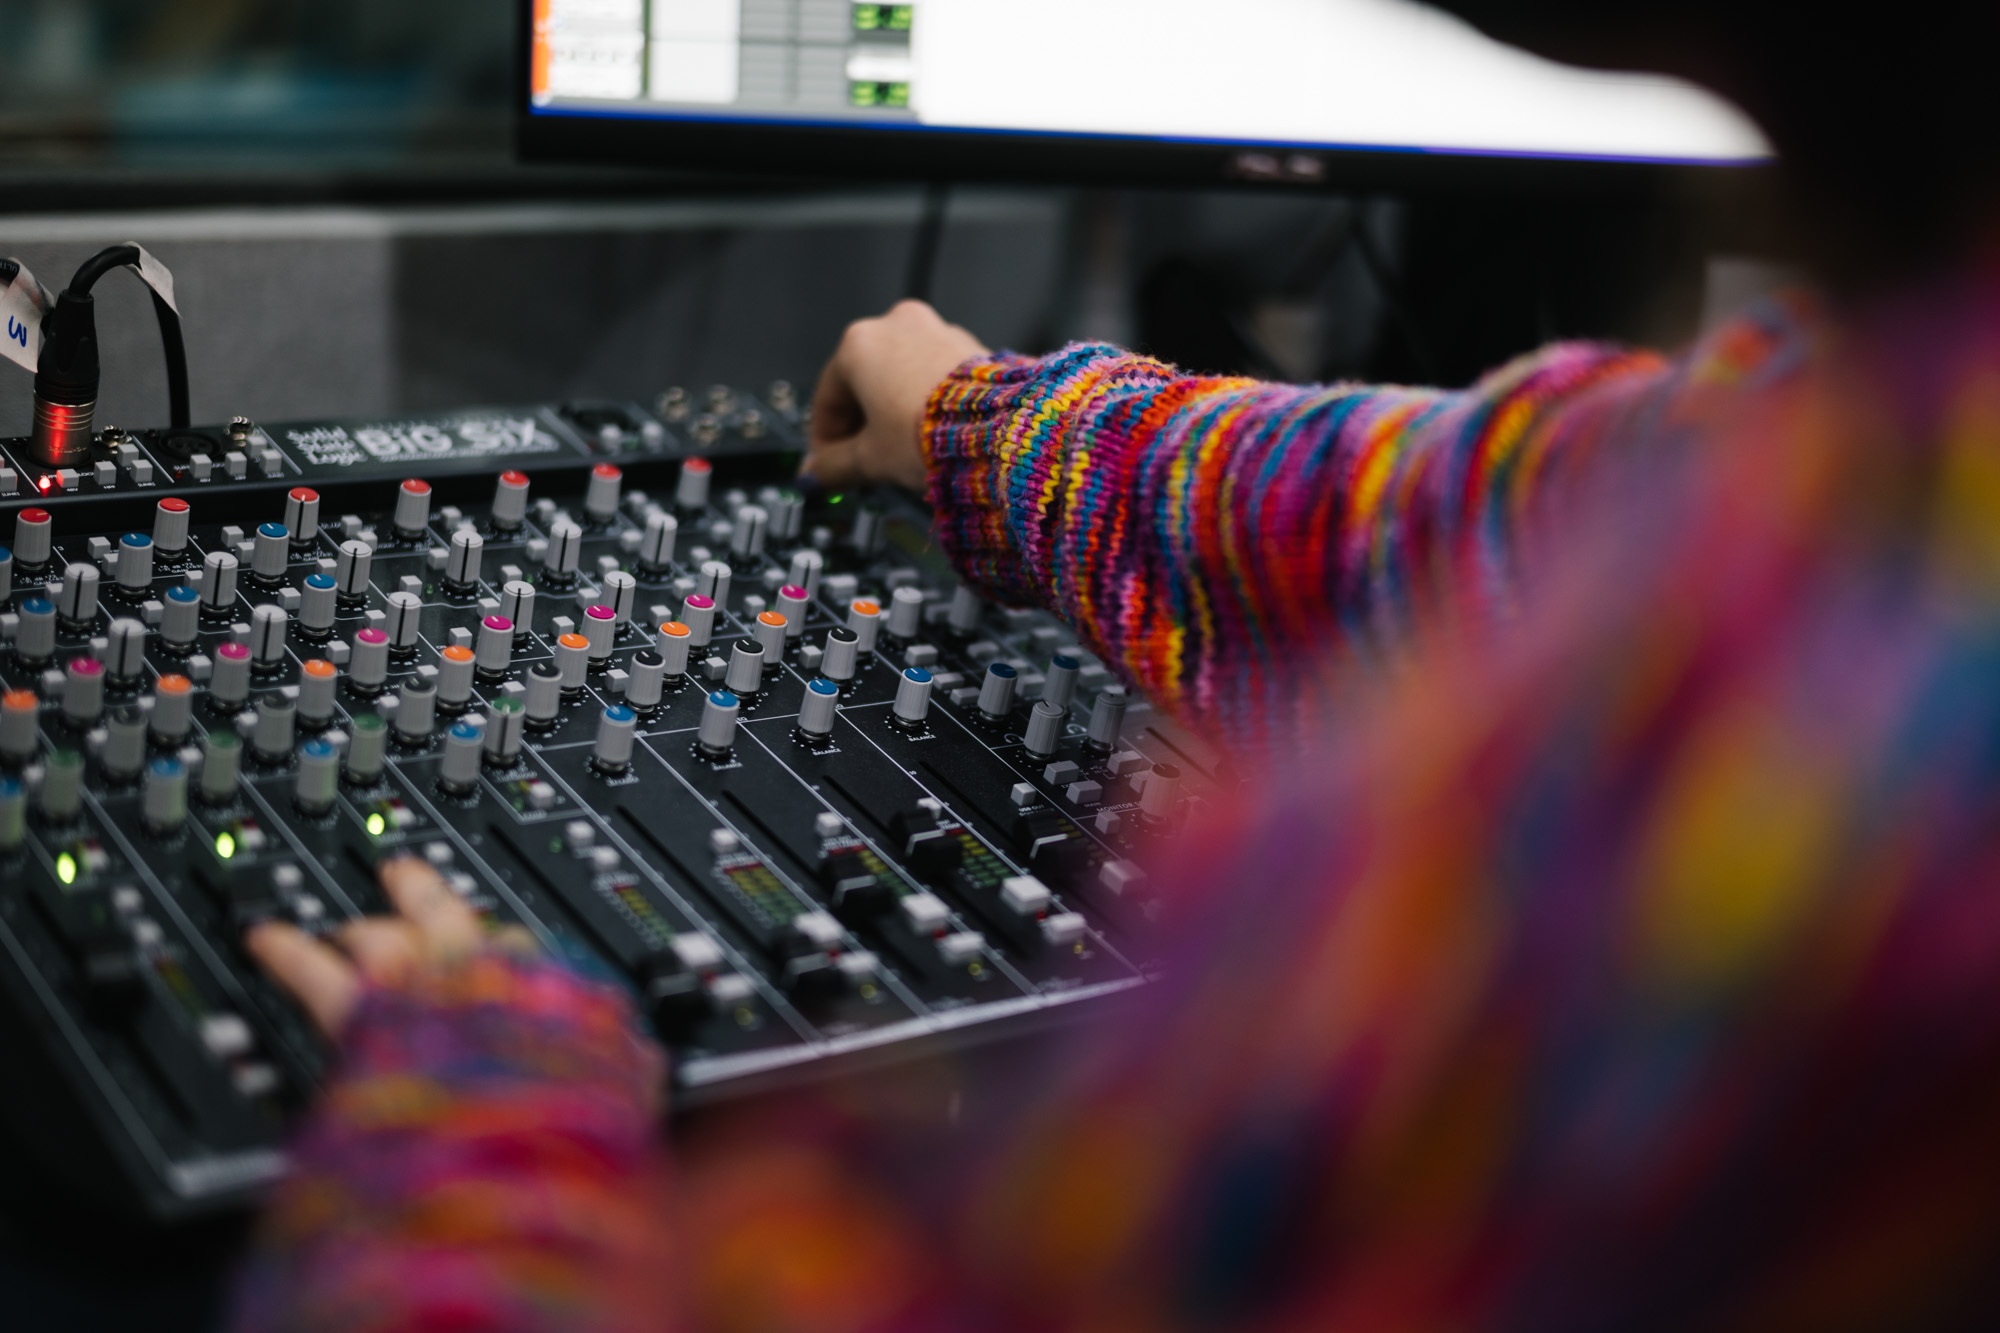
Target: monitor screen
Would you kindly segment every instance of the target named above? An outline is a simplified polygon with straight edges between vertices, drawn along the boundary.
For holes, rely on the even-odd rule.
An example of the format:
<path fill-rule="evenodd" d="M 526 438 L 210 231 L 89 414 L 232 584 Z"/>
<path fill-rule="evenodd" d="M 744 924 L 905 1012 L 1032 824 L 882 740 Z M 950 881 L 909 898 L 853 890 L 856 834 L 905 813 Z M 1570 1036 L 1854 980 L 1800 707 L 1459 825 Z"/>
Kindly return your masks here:
<path fill-rule="evenodd" d="M 656 159 L 700 158 L 723 129 L 735 151 L 788 136 L 833 131 L 826 143 L 893 145 L 881 162 L 921 163 L 925 141 L 1020 146 L 1022 142 L 1228 149 L 1234 173 L 1314 176 L 1353 153 L 1703 164 L 1755 164 L 1770 152 L 1756 126 L 1727 102 L 1673 78 L 1577 70 L 1493 42 L 1460 21 L 1407 0 L 829 0 L 528 0 L 527 122 L 567 122 L 568 142 L 582 146 L 587 123 Z"/>

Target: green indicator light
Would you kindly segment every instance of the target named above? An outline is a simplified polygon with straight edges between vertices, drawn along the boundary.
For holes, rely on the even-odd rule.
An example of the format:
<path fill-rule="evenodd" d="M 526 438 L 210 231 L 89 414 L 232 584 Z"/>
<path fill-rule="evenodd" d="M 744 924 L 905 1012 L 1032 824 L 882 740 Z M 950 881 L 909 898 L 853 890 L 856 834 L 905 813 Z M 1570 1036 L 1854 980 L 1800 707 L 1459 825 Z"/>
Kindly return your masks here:
<path fill-rule="evenodd" d="M 366 822 L 366 829 L 371 837 L 380 837 L 387 827 L 387 821 L 379 811 L 368 815 Z"/>
<path fill-rule="evenodd" d="M 215 852 L 220 859 L 226 860 L 232 858 L 236 850 L 236 840 L 230 832 L 226 830 L 217 834 L 214 844 Z"/>
<path fill-rule="evenodd" d="M 62 884 L 67 885 L 73 884 L 77 876 L 77 862 L 72 854 L 65 852 L 58 855 L 55 864 L 56 874 Z"/>

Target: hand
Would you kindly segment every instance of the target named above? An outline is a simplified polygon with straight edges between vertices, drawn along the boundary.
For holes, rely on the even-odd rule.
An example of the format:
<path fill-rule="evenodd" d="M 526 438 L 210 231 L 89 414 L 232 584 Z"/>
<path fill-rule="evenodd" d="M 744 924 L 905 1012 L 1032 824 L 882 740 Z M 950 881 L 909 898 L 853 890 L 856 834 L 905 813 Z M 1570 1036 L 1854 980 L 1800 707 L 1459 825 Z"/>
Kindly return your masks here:
<path fill-rule="evenodd" d="M 958 367 L 988 350 L 966 330 L 945 322 L 930 305 L 916 301 L 903 301 L 882 317 L 858 321 L 849 327 L 820 380 L 813 406 L 809 453 L 800 474 L 833 488 L 885 481 L 921 491 L 927 484 L 927 469 L 920 437 L 923 414 L 934 391 Z"/>
<path fill-rule="evenodd" d="M 285 923 L 265 923 L 252 928 L 245 939 L 248 950 L 282 988 L 295 998 L 329 1037 L 337 1038 L 346 1027 L 367 985 L 398 986 L 422 971 L 463 960 L 485 946 L 489 940 L 475 912 L 452 891 L 435 868 L 415 856 L 405 856 L 383 863 L 377 874 L 398 915 L 352 921 L 333 935 L 337 948 Z"/>

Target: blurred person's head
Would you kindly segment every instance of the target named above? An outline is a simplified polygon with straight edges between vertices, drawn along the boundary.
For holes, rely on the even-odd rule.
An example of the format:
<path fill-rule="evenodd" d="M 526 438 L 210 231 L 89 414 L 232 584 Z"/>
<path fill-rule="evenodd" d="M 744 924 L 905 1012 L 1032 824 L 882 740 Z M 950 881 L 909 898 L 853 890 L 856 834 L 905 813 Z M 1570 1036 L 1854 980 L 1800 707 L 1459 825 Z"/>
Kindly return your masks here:
<path fill-rule="evenodd" d="M 1777 146 L 1792 197 L 1815 234 L 1808 241 L 1835 276 L 1864 281 L 1944 262 L 1986 241 L 2000 212 L 2000 116 L 1991 97 L 1992 57 L 1977 16 L 1992 9 L 1969 0 L 1921 0 L 1856 11 L 1777 0 L 1433 0 L 1498 39 L 1565 62 L 1608 68 L 1658 71 L 1687 78 L 1729 97 L 1755 118 Z"/>

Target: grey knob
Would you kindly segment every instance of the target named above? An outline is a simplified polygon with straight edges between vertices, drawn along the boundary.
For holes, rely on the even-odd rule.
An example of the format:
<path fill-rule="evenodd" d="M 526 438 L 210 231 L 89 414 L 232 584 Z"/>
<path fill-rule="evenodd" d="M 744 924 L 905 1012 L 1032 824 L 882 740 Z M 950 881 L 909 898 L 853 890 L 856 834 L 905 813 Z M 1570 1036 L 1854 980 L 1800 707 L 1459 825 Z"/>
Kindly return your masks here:
<path fill-rule="evenodd" d="M 178 585 L 168 589 L 163 598 L 163 613 L 161 623 L 161 635 L 164 642 L 185 650 L 194 644 L 199 633 L 200 593 L 195 589 L 185 585 Z"/>
<path fill-rule="evenodd" d="M 725 686 L 740 695 L 759 693 L 762 687 L 762 673 L 766 658 L 763 648 L 754 641 L 739 641 L 733 646 L 725 677 Z"/>
<path fill-rule="evenodd" d="M 869 599 L 857 599 L 850 604 L 846 627 L 857 636 L 859 652 L 868 653 L 874 651 L 882 619 L 879 604 Z"/>
<path fill-rule="evenodd" d="M 581 691 L 586 683 L 590 657 L 588 640 L 579 635 L 567 634 L 559 637 L 555 650 L 555 663 L 561 677 L 563 692 L 568 693 Z"/>
<path fill-rule="evenodd" d="M 129 533 L 120 539 L 116 567 L 116 583 L 121 592 L 135 596 L 142 595 L 150 590 L 153 575 L 154 543 L 152 538 L 143 533 Z"/>
<path fill-rule="evenodd" d="M 385 627 L 392 651 L 402 655 L 418 647 L 422 606 L 421 598 L 415 593 L 401 590 L 388 594 Z"/>
<path fill-rule="evenodd" d="M 35 569 L 47 563 L 52 555 L 52 517 L 48 511 L 38 508 L 20 510 L 16 517 L 12 547 L 18 560 L 23 567 Z"/>
<path fill-rule="evenodd" d="M 80 811 L 82 782 L 84 768 L 81 754 L 74 749 L 60 748 L 51 752 L 47 761 L 40 792 L 39 807 L 43 818 L 51 824 L 66 825 L 75 819 Z"/>
<path fill-rule="evenodd" d="M 247 702 L 250 682 L 251 654 L 247 645 L 231 642 L 218 645 L 209 684 L 209 691 L 212 703 L 226 711 L 238 710 Z"/>
<path fill-rule="evenodd" d="M 300 718 L 314 726 L 324 725 L 332 719 L 335 709 L 337 670 L 331 663 L 322 659 L 313 659 L 303 663 L 300 675 L 297 707 Z"/>
<path fill-rule="evenodd" d="M 350 727 L 350 739 L 344 767 L 347 781 L 359 786 L 373 785 L 380 777 L 385 766 L 388 727 L 379 715 L 371 713 L 355 716 Z"/>
<path fill-rule="evenodd" d="M 520 527 L 525 517 L 530 491 L 529 477 L 517 471 L 510 470 L 502 473 L 498 479 L 492 507 L 492 521 L 496 530 L 510 532 Z"/>
<path fill-rule="evenodd" d="M 582 531 L 574 522 L 559 519 L 550 530 L 544 560 L 545 569 L 550 575 L 563 579 L 574 576 L 580 566 Z"/>
<path fill-rule="evenodd" d="M 436 684 L 440 708 L 461 711 L 470 700 L 477 660 L 474 653 L 455 645 L 446 648 L 440 656 Z"/>
<path fill-rule="evenodd" d="M 1140 799 L 1140 811 L 1143 816 L 1156 820 L 1164 820 L 1172 814 L 1177 801 L 1182 779 L 1179 768 L 1170 764 L 1161 763 L 1154 765 L 1147 777 Z"/>
<path fill-rule="evenodd" d="M 655 651 L 648 650 L 638 654 L 632 659 L 625 694 L 626 702 L 636 709 L 649 710 L 657 706 L 662 701 L 666 674 L 664 659 Z"/>
<path fill-rule="evenodd" d="M 503 586 L 500 601 L 500 615 L 512 622 L 516 639 L 531 631 L 536 592 L 534 585 L 522 580 L 510 580 Z"/>
<path fill-rule="evenodd" d="M 739 699 L 727 690 L 717 690 L 709 695 L 705 702 L 698 732 L 698 746 L 711 756 L 725 755 L 733 745 L 735 729 L 741 710 Z"/>
<path fill-rule="evenodd" d="M 27 794 L 21 780 L 0 772 L 0 851 L 14 851 L 25 842 Z"/>
<path fill-rule="evenodd" d="M 482 729 L 473 723 L 461 720 L 450 729 L 446 737 L 439 781 L 439 786 L 449 793 L 463 795 L 471 792 L 477 785 L 482 763 Z"/>
<path fill-rule="evenodd" d="M 128 782 L 138 778 L 145 764 L 147 752 L 147 725 L 145 715 L 136 707 L 125 705 L 112 710 L 107 718 L 105 738 L 100 754 L 100 762 L 106 777 L 115 782 Z"/>
<path fill-rule="evenodd" d="M 621 626 L 631 622 L 636 603 L 637 581 L 633 575 L 623 570 L 614 570 L 604 575 L 601 600 L 613 609 L 616 623 Z"/>
<path fill-rule="evenodd" d="M 105 662 L 107 672 L 112 680 L 127 684 L 138 680 L 144 672 L 147 631 L 144 622 L 134 618 L 122 617 L 113 620 L 109 628 Z"/>
<path fill-rule="evenodd" d="M 1052 705 L 1045 699 L 1036 702 L 1031 712 L 1024 739 L 1024 747 L 1028 753 L 1038 758 L 1048 758 L 1055 754 L 1066 727 L 1067 717 L 1066 711 Z"/>
<path fill-rule="evenodd" d="M 792 558 L 789 572 L 790 583 L 803 588 L 808 601 L 816 597 L 823 572 L 824 560 L 819 551 L 807 549 L 795 553 Z"/>
<path fill-rule="evenodd" d="M 281 606 L 265 604 L 254 608 L 250 633 L 249 646 L 255 665 L 269 667 L 283 662 L 285 654 L 288 616 Z"/>
<path fill-rule="evenodd" d="M 1018 674 L 1015 668 L 1005 662 L 995 661 L 989 664 L 987 673 L 982 682 L 977 704 L 980 713 L 990 720 L 997 721 L 1004 719 L 1011 711 L 1015 700 Z"/>
<path fill-rule="evenodd" d="M 888 632 L 893 636 L 906 640 L 915 638 L 921 631 L 924 596 L 921 590 L 910 586 L 896 588 L 892 595 L 888 618 Z"/>
<path fill-rule="evenodd" d="M 682 465 L 676 488 L 676 503 L 681 509 L 700 510 L 707 505 L 713 466 L 705 459 L 687 459 Z"/>
<path fill-rule="evenodd" d="M 261 763 L 272 764 L 279 763 L 289 755 L 294 744 L 296 729 L 296 707 L 290 700 L 274 695 L 260 699 L 257 706 L 252 745 L 256 757 Z"/>
<path fill-rule="evenodd" d="M 1127 691 L 1120 685 L 1110 685 L 1100 692 L 1095 702 L 1088 728 L 1088 743 L 1095 750 L 1106 752 L 1116 748 L 1119 743 L 1124 715 L 1128 704 Z"/>
<path fill-rule="evenodd" d="M 656 633 L 656 650 L 661 658 L 665 675 L 675 677 L 683 676 L 687 673 L 690 650 L 694 642 L 692 629 L 684 622 L 670 621 L 662 625 Z"/>
<path fill-rule="evenodd" d="M 685 599 L 680 620 L 690 631 L 690 644 L 694 647 L 705 647 L 711 642 L 716 606 L 714 599 L 701 593 L 694 593 Z"/>
<path fill-rule="evenodd" d="M 483 537 L 474 529 L 467 527 L 453 533 L 447 554 L 444 581 L 454 588 L 468 588 L 477 583 L 480 577 L 484 542 Z"/>
<path fill-rule="evenodd" d="M 79 728 L 87 728 L 94 725 L 103 712 L 104 702 L 105 668 L 102 662 L 90 658 L 75 658 L 66 665 L 63 689 L 63 715 L 70 724 Z"/>
<path fill-rule="evenodd" d="M 838 711 L 839 689 L 831 680 L 820 678 L 811 682 L 804 695 L 798 722 L 799 729 L 810 736 L 823 737 L 831 734 Z"/>
<path fill-rule="evenodd" d="M 599 771 L 611 775 L 623 774 L 630 768 L 636 733 L 636 714 L 632 708 L 618 704 L 607 706 L 602 714 L 593 749 L 593 762 Z"/>
<path fill-rule="evenodd" d="M 186 548 L 191 510 L 187 501 L 172 496 L 159 501 L 155 508 L 152 537 L 156 555 L 178 557 Z"/>
<path fill-rule="evenodd" d="M 404 481 L 398 489 L 393 516 L 393 526 L 398 536 L 406 541 L 416 540 L 422 536 L 428 525 L 432 497 L 430 484 L 420 479 L 412 478 Z"/>
<path fill-rule="evenodd" d="M 285 525 L 277 523 L 264 523 L 257 528 L 253 543 L 252 560 L 252 574 L 263 583 L 274 583 L 284 576 L 289 561 L 291 546 L 291 532 Z"/>
<path fill-rule="evenodd" d="M 78 562 L 66 566 L 57 603 L 58 613 L 64 622 L 73 625 L 85 625 L 95 620 L 99 604 L 100 576 L 96 566 L 88 563 Z"/>
<path fill-rule="evenodd" d="M 333 576 L 319 573 L 307 577 L 303 584 L 300 607 L 300 623 L 303 629 L 316 635 L 323 635 L 331 630 L 334 624 L 337 610 L 337 582 Z"/>
<path fill-rule="evenodd" d="M 202 769 L 199 786 L 200 799 L 211 805 L 225 804 L 234 798 L 241 770 L 242 748 L 240 739 L 233 731 L 217 730 L 209 733 L 202 742 Z"/>
<path fill-rule="evenodd" d="M 498 699 L 489 705 L 484 746 L 486 762 L 501 767 L 511 766 L 517 761 L 525 738 L 526 709 L 519 700 L 510 697 Z"/>
<path fill-rule="evenodd" d="M 864 554 L 874 553 L 880 548 L 884 534 L 883 513 L 878 509 L 868 505 L 856 513 L 851 535 L 854 548 Z"/>
<path fill-rule="evenodd" d="M 614 609 L 607 605 L 599 604 L 586 608 L 583 619 L 583 632 L 588 645 L 588 656 L 593 663 L 602 663 L 609 659 L 614 649 L 618 622 Z"/>
<path fill-rule="evenodd" d="M 961 583 L 955 591 L 948 611 L 948 623 L 955 632 L 968 635 L 978 630 L 983 610 L 983 603 L 975 591 Z"/>
<path fill-rule="evenodd" d="M 622 471 L 611 463 L 600 463 L 594 467 L 588 480 L 584 505 L 585 512 L 593 522 L 601 524 L 613 521 L 616 517 L 622 485 Z"/>
<path fill-rule="evenodd" d="M 398 691 L 398 706 L 395 718 L 395 731 L 404 742 L 420 744 L 428 741 L 435 727 L 437 700 L 437 688 L 427 680 L 412 679 L 404 682 Z"/>
<path fill-rule="evenodd" d="M 26 690 L 12 690 L 0 699 L 0 757 L 17 766 L 24 763 L 34 755 L 39 745 L 39 702 L 34 692 Z"/>
<path fill-rule="evenodd" d="M 933 678 L 926 669 L 911 667 L 902 672 L 893 707 L 894 716 L 906 724 L 914 725 L 921 724 L 927 716 L 933 687 Z"/>
<path fill-rule="evenodd" d="M 185 820 L 187 805 L 187 773 L 184 765 L 177 757 L 164 756 L 154 760 L 147 768 L 142 789 L 142 819 L 147 829 L 156 836 L 166 836 L 178 830 Z"/>
<path fill-rule="evenodd" d="M 788 584 L 778 590 L 775 610 L 786 619 L 786 637 L 797 638 L 803 634 L 809 602 L 809 598 L 804 588 L 794 584 Z"/>
<path fill-rule="evenodd" d="M 1067 710 L 1074 698 L 1080 673 L 1080 663 L 1075 657 L 1059 654 L 1052 657 L 1043 688 L 1043 699 L 1060 709 Z"/>
<path fill-rule="evenodd" d="M 829 631 L 820 666 L 822 672 L 830 681 L 843 682 L 853 679 L 857 670 L 859 646 L 858 636 L 851 630 L 841 626 Z"/>
<path fill-rule="evenodd" d="M 746 505 L 736 511 L 731 537 L 731 551 L 740 558 L 751 560 L 760 558 L 764 554 L 769 524 L 769 512 L 760 506 Z"/>
<path fill-rule="evenodd" d="M 295 487 L 288 492 L 285 503 L 283 523 L 289 532 L 292 546 L 302 550 L 309 549 L 318 543 L 321 499 L 317 491 L 307 487 Z"/>
<path fill-rule="evenodd" d="M 482 621 L 476 642 L 475 658 L 477 669 L 491 678 L 505 673 L 510 668 L 515 624 L 505 616 L 488 616 Z"/>
<path fill-rule="evenodd" d="M 55 605 L 44 597 L 34 596 L 25 599 L 20 605 L 20 618 L 16 633 L 15 648 L 20 657 L 30 663 L 43 663 L 52 656 L 56 645 L 57 621 Z"/>
<path fill-rule="evenodd" d="M 727 609 L 733 573 L 731 566 L 721 560 L 711 560 L 702 564 L 698 572 L 696 590 L 698 594 L 710 598 L 717 607 Z"/>
<path fill-rule="evenodd" d="M 368 697 L 378 693 L 386 686 L 390 640 L 388 635 L 379 629 L 367 628 L 356 633 L 348 669 L 350 685 L 358 693 Z"/>
<path fill-rule="evenodd" d="M 768 665 L 775 665 L 783 659 L 790 630 L 790 622 L 788 617 L 778 611 L 767 611 L 760 614 L 753 626 L 753 636 L 763 650 Z"/>
<path fill-rule="evenodd" d="M 159 678 L 155 684 L 150 723 L 152 734 L 164 744 L 178 745 L 190 731 L 194 693 L 192 683 L 185 676 L 168 675 Z"/>
<path fill-rule="evenodd" d="M 294 781 L 294 803 L 301 812 L 312 817 L 323 815 L 332 808 L 336 798 L 339 780 L 339 752 L 328 740 L 313 738 L 299 746 L 297 768 Z"/>
<path fill-rule="evenodd" d="M 560 671 L 547 663 L 536 665 L 529 673 L 526 681 L 525 700 L 527 719 L 539 729 L 553 724 L 559 716 L 562 691 L 562 677 Z"/>
<path fill-rule="evenodd" d="M 226 551 L 210 551 L 204 559 L 200 595 L 201 605 L 212 612 L 222 613 L 232 608 L 236 600 L 239 566 L 236 556 Z"/>
<path fill-rule="evenodd" d="M 642 567 L 650 571 L 665 570 L 673 560 L 677 539 L 678 521 L 674 516 L 663 511 L 656 511 L 648 515 L 646 528 L 639 549 L 639 560 Z"/>
<path fill-rule="evenodd" d="M 337 552 L 335 577 L 339 599 L 351 602 L 365 598 L 371 576 L 373 552 L 366 543 L 357 538 L 341 543 Z"/>

